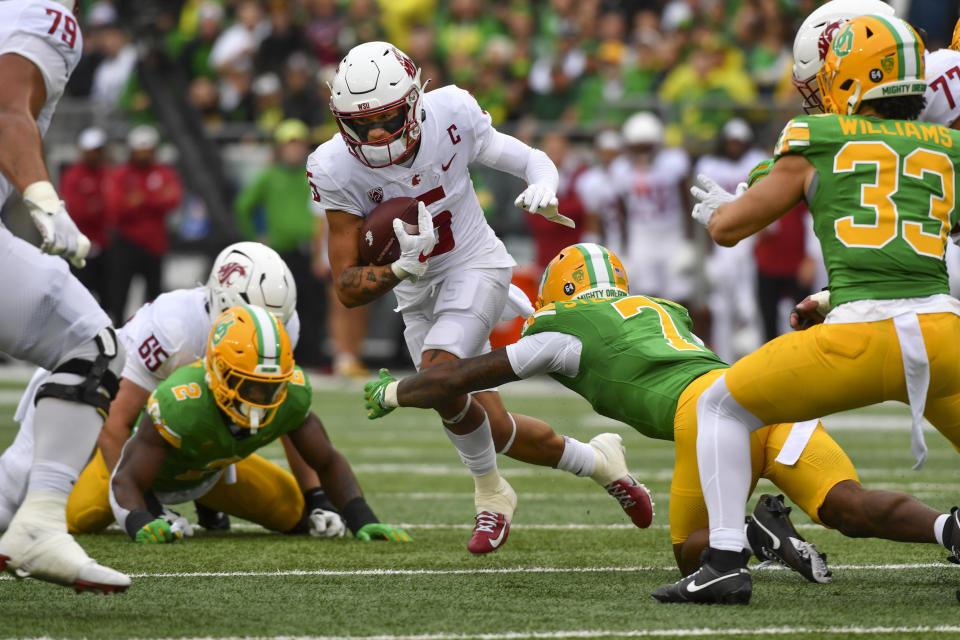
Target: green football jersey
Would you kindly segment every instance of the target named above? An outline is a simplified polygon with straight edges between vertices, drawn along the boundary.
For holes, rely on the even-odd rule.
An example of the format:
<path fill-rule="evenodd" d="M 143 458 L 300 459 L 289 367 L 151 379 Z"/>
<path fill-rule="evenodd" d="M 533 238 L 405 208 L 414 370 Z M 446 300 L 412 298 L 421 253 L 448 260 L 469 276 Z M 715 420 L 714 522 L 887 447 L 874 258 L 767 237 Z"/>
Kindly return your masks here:
<path fill-rule="evenodd" d="M 582 345 L 578 375 L 574 378 L 552 373 L 554 378 L 589 401 L 597 413 L 626 423 L 648 437 L 672 441 L 674 419 L 680 394 L 693 380 L 709 371 L 728 366 L 691 332 L 692 323 L 686 309 L 670 301 L 642 296 L 621 297 L 560 302 L 546 306 L 528 319 L 523 331 L 524 336 L 544 332 L 559 332 L 577 337 Z"/>
<path fill-rule="evenodd" d="M 832 306 L 855 300 L 907 298 L 950 293 L 944 256 L 949 230 L 957 223 L 960 209 L 956 200 L 958 175 L 955 167 L 960 167 L 960 132 L 929 123 L 858 116 L 824 115 L 796 117 L 785 126 L 775 149 L 776 159 L 791 152 L 804 156 L 817 170 L 816 188 L 807 198 L 828 273 Z"/>
<path fill-rule="evenodd" d="M 309 413 L 311 402 L 311 386 L 300 368 L 295 366 L 294 379 L 287 385 L 287 397 L 277 410 L 272 420 L 252 434 L 249 429 L 238 427 L 220 410 L 205 381 L 205 369 L 201 361 L 178 369 L 157 387 L 149 397 L 146 409 L 155 428 L 171 448 L 164 463 L 151 488 L 160 492 L 173 492 L 194 488 L 223 468 L 242 459 L 284 434 L 294 430 L 301 425 Z"/>

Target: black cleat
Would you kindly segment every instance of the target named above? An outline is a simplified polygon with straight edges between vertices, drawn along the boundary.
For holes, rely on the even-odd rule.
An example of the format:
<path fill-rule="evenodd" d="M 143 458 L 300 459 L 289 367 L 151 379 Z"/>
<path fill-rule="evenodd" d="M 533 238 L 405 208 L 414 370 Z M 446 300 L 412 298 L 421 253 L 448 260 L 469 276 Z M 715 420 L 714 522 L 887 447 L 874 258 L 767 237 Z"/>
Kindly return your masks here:
<path fill-rule="evenodd" d="M 221 511 L 216 511 L 197 502 L 194 502 L 195 507 L 198 520 L 198 525 L 203 527 L 209 531 L 230 531 L 230 520 L 228 515 Z"/>
<path fill-rule="evenodd" d="M 711 565 L 711 554 L 718 554 L 717 550 L 708 548 L 702 553 L 700 570 L 674 583 L 661 586 L 652 593 L 652 597 L 659 602 L 670 603 L 725 604 L 748 604 L 752 593 L 752 581 L 749 570 L 745 567 L 748 553 L 743 554 L 743 565 L 724 571 L 718 569 Z"/>
<path fill-rule="evenodd" d="M 796 530 L 788 518 L 792 508 L 785 506 L 783 494 L 774 497 L 768 494 L 762 494 L 752 516 L 747 516 L 746 535 L 756 557 L 764 563 L 776 563 L 789 568 L 801 574 L 809 581 L 819 583 L 829 583 L 832 575 L 826 564 L 826 555 L 817 551 L 815 545 L 806 541 Z"/>
<path fill-rule="evenodd" d="M 960 507 L 955 507 L 951 508 L 949 519 L 944 529 L 943 541 L 946 548 L 953 554 L 946 559 L 956 564 L 960 564 Z M 960 591 L 958 591 L 958 599 L 960 599 Z"/>

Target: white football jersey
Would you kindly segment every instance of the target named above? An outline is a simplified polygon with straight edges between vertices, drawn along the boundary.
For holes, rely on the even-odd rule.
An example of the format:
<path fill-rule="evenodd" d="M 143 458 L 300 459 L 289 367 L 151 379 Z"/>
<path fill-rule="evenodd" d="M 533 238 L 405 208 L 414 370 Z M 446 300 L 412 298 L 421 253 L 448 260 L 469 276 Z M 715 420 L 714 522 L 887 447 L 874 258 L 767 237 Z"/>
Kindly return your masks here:
<path fill-rule="evenodd" d="M 624 199 L 627 214 L 628 244 L 638 235 L 657 234 L 682 235 L 685 223 L 683 202 L 680 191 L 690 169 L 690 160 L 686 151 L 681 148 L 663 148 L 657 152 L 649 166 L 637 167 L 629 163 L 619 166 L 613 177 L 615 189 Z"/>
<path fill-rule="evenodd" d="M 69 78 L 80 59 L 83 46 L 82 36 L 75 17 L 61 4 L 48 0 L 5 0 L 0 3 L 0 54 L 14 53 L 30 60 L 42 73 L 46 89 L 46 101 L 36 120 L 41 136 L 45 134 Z M 0 203 L 5 202 L 13 190 L 12 184 L 0 173 Z"/>
<path fill-rule="evenodd" d="M 203 358 L 212 323 L 207 308 L 207 292 L 205 286 L 191 289 L 182 289 L 162 294 L 153 301 L 142 306 L 118 332 L 126 347 L 127 357 L 122 376 L 150 392 L 178 368 Z M 299 336 L 299 319 L 296 311 L 285 325 L 293 346 L 297 344 Z"/>
<path fill-rule="evenodd" d="M 739 159 L 735 160 L 718 155 L 707 155 L 700 158 L 694 168 L 694 175 L 704 174 L 716 181 L 719 185 L 730 193 L 734 194 L 739 183 L 747 181 L 751 170 L 759 163 L 769 157 L 765 152 L 755 148 L 750 148 Z"/>
<path fill-rule="evenodd" d="M 618 192 L 611 186 L 617 172 L 629 171 L 629 161 L 622 155 L 613 160 L 609 166 L 595 165 L 586 170 L 577 181 L 575 188 L 577 194 L 587 211 L 598 216 L 600 220 L 604 245 L 619 256 L 625 250 L 621 225 L 621 201 Z"/>
<path fill-rule="evenodd" d="M 473 187 L 468 167 L 496 133 L 489 116 L 468 92 L 451 85 L 424 94 L 423 102 L 426 118 L 423 123 L 419 150 L 409 167 L 394 165 L 373 169 L 365 166 L 351 154 L 339 133 L 316 149 L 307 159 L 307 174 L 316 201 L 326 210 L 339 210 L 362 217 L 367 215 L 382 201 L 401 196 L 417 198 L 425 204 L 432 215 L 438 239 L 425 275 L 416 284 L 406 279 L 394 288 L 402 308 L 411 304 L 435 283 L 454 271 L 469 268 L 514 267 L 516 263 L 487 223 Z"/>
<path fill-rule="evenodd" d="M 941 49 L 936 51 L 925 53 L 925 77 L 927 84 L 927 88 L 925 92 L 926 105 L 917 120 L 934 123 L 950 127 L 960 116 L 960 52 L 949 49 Z"/>

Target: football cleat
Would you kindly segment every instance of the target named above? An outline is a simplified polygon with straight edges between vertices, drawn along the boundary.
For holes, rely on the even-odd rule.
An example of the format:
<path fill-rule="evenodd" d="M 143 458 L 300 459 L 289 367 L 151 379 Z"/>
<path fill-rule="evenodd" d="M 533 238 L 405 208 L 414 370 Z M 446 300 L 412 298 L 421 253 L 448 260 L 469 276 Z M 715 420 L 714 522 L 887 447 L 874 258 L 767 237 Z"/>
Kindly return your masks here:
<path fill-rule="evenodd" d="M 76 592 L 91 591 L 104 593 L 123 592 L 129 587 L 131 578 L 91 559 L 71 535 L 67 533 L 62 515 L 58 518 L 51 515 L 50 509 L 64 509 L 66 497 L 50 492 L 32 492 L 21 507 L 5 534 L 0 539 L 0 570 L 4 570 L 18 578 L 32 578 L 74 588 Z"/>
<path fill-rule="evenodd" d="M 495 551 L 505 543 L 509 532 L 509 528 L 517 503 L 517 495 L 506 480 L 501 477 L 496 491 L 491 493 L 476 493 L 475 498 L 475 504 L 477 511 L 473 533 L 467 545 L 468 550 L 475 555 L 481 555 Z"/>
<path fill-rule="evenodd" d="M 230 519 L 228 515 L 221 511 L 217 511 L 199 503 L 200 502 L 194 502 L 198 525 L 209 531 L 229 531 L 231 527 Z"/>
<path fill-rule="evenodd" d="M 621 435 L 614 433 L 604 433 L 596 436 L 589 443 L 594 452 L 595 468 L 591 478 L 600 484 L 620 505 L 638 528 L 646 528 L 651 524 L 654 513 L 654 504 L 648 490 L 629 473 L 625 459 Z"/>
<path fill-rule="evenodd" d="M 768 494 L 762 494 L 752 516 L 747 516 L 746 536 L 754 554 L 764 564 L 776 563 L 789 568 L 801 574 L 809 581 L 819 583 L 829 583 L 832 575 L 826 564 L 826 555 L 817 551 L 815 545 L 806 541 L 795 529 L 788 517 L 792 509 L 784 505 L 784 498 L 782 494 L 775 497 Z"/>
<path fill-rule="evenodd" d="M 509 532 L 509 522 L 504 514 L 487 511 L 482 511 L 476 515 L 473 533 L 467 545 L 468 551 L 475 555 L 481 555 L 495 551 L 505 543 Z"/>
<path fill-rule="evenodd" d="M 743 565 L 724 571 L 711 564 L 711 554 L 717 554 L 717 550 L 706 548 L 701 557 L 701 567 L 695 572 L 673 583 L 659 587 L 652 593 L 652 597 L 659 602 L 668 603 L 723 604 L 748 604 L 752 593 L 752 581 L 750 573 L 745 565 L 748 552 L 743 553 Z"/>
<path fill-rule="evenodd" d="M 960 564 L 960 507 L 955 506 L 951 509 L 948 522 L 945 528 L 944 546 L 953 554 L 946 559 L 956 564 Z M 958 592 L 958 598 L 960 598 L 960 592 Z"/>

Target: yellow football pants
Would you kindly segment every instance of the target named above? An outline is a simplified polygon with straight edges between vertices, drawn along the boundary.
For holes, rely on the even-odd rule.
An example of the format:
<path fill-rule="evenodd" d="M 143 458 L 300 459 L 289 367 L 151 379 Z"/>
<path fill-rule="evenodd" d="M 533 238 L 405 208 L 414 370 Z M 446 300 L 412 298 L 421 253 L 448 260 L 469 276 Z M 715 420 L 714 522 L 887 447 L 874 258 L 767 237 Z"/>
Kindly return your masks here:
<path fill-rule="evenodd" d="M 828 492 L 838 483 L 845 480 L 859 481 L 853 464 L 839 446 L 819 423 L 800 457 L 794 465 L 787 466 L 775 461 L 794 423 L 780 423 L 761 428 L 751 434 L 752 492 L 761 477 L 769 479 L 809 516 L 815 522 L 822 524 L 818 512 Z M 675 464 L 670 496 L 669 514 L 672 543 L 677 544 L 684 542 L 693 532 L 708 526 L 708 515 L 701 489 L 696 449 L 697 429 L 696 405 L 699 397 L 725 370 L 710 371 L 694 380 L 684 391 L 679 400 L 674 425 L 675 451 Z"/>
<path fill-rule="evenodd" d="M 809 329 L 780 336 L 734 364 L 726 373 L 727 388 L 740 405 L 768 424 L 788 420 L 806 420 L 889 400 L 908 401 L 900 345 L 892 319 L 874 322 L 817 325 Z M 930 379 L 924 416 L 959 449 L 960 442 L 960 317 L 950 313 L 918 315 L 930 369 Z"/>
<path fill-rule="evenodd" d="M 237 482 L 227 485 L 223 478 L 197 502 L 212 509 L 254 522 L 268 529 L 281 532 L 289 531 L 300 521 L 304 507 L 304 498 L 292 474 L 254 453 L 236 464 Z M 102 530 L 115 520 L 109 504 L 109 473 L 98 448 L 94 457 L 81 474 L 68 499 L 67 508 L 68 529 L 72 533 L 94 533 Z"/>

